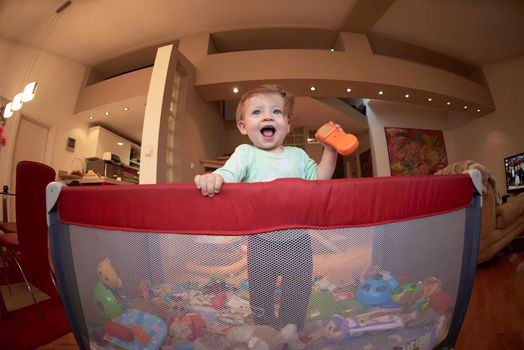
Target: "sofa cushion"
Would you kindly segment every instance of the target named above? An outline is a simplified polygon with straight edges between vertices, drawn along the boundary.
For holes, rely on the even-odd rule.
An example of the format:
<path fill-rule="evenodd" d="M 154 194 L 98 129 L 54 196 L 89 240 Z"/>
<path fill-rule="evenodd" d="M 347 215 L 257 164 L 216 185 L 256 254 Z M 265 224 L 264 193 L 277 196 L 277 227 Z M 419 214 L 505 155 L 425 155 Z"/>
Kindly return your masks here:
<path fill-rule="evenodd" d="M 524 193 L 522 193 L 517 196 L 512 197 L 511 196 L 507 202 L 501 205 L 496 208 L 497 224 L 497 229 L 503 229 L 514 221 L 520 216 L 521 218 L 524 214 Z"/>

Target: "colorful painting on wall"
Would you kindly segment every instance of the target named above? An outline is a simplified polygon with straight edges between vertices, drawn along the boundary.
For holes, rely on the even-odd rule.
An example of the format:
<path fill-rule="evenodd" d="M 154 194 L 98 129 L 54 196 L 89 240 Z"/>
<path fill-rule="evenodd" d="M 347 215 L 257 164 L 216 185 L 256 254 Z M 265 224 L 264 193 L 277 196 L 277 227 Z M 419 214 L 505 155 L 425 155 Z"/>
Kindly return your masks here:
<path fill-rule="evenodd" d="M 403 175 L 432 175 L 437 171 L 447 166 L 447 158 L 443 135 L 442 131 L 438 130 L 411 129 L 406 128 L 385 127 L 386 140 L 388 151 L 391 173 L 392 176 Z"/>

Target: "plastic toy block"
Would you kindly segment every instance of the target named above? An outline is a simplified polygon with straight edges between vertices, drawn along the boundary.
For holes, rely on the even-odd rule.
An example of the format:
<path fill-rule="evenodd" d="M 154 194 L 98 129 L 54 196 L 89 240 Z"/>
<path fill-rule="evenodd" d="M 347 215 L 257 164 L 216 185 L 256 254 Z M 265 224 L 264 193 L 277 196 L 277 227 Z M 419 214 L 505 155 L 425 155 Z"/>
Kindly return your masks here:
<path fill-rule="evenodd" d="M 348 155 L 355 151 L 359 144 L 358 139 L 352 134 L 342 132 L 337 128 L 333 122 L 328 122 L 322 126 L 318 129 L 315 135 L 317 139 L 333 147 L 336 151 L 342 155 Z"/>

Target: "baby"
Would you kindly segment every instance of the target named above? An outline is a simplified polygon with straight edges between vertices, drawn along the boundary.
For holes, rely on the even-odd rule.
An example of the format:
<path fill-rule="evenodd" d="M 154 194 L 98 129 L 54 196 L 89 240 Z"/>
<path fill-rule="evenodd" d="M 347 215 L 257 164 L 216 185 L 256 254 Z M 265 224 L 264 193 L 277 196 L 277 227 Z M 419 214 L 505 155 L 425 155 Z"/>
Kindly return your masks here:
<path fill-rule="evenodd" d="M 224 182 L 264 182 L 282 178 L 299 178 L 307 180 L 331 179 L 336 165 L 337 153 L 333 147 L 323 143 L 324 148 L 321 160 L 318 165 L 302 149 L 282 145 L 290 130 L 293 105 L 294 99 L 280 87 L 275 85 L 263 85 L 245 93 L 240 100 L 236 112 L 237 127 L 242 135 L 247 135 L 253 145 L 244 144 L 237 147 L 224 166 L 209 174 L 197 175 L 194 180 L 197 187 L 204 196 L 212 197 L 219 193 Z M 296 231 L 290 232 L 276 232 L 248 236 L 248 280 L 250 296 L 250 305 L 255 323 L 280 328 L 288 324 L 294 324 L 300 329 L 304 326 L 312 283 L 312 251 L 310 238 L 306 231 Z M 276 281 L 280 278 L 281 284 L 281 299 L 278 319 L 275 314 L 274 297 Z"/>

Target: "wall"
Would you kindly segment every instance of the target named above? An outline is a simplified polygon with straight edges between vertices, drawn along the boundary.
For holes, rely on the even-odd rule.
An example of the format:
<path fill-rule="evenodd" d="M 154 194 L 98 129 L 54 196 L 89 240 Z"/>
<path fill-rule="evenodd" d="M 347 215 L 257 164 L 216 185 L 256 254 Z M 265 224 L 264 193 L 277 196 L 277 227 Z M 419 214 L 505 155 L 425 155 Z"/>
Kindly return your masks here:
<path fill-rule="evenodd" d="M 462 115 L 451 115 L 450 121 L 453 129 L 450 133 L 456 152 L 456 159 L 469 159 L 477 161 L 487 167 L 496 180 L 498 189 L 501 194 L 506 192 L 503 158 L 518 153 L 524 152 L 524 119 L 523 115 L 524 107 L 524 55 L 515 58 L 482 67 L 497 109 L 481 118 L 468 118 Z"/>
<path fill-rule="evenodd" d="M 399 103 L 375 100 L 370 100 L 367 109 L 367 115 L 370 127 L 369 131 L 370 143 L 372 151 L 372 155 L 374 176 L 390 176 L 389 159 L 387 151 L 386 141 L 384 127 L 398 127 L 443 130 L 444 138 L 449 162 L 453 162 L 456 158 L 456 154 L 453 143 L 448 142 L 450 137 L 448 129 L 448 113 L 440 110 L 418 107 Z"/>
<path fill-rule="evenodd" d="M 493 103 L 488 87 L 442 69 L 406 60 L 373 54 L 366 36 L 362 34 L 350 33 L 339 33 L 345 51 L 278 49 L 238 51 L 209 55 L 206 32 L 182 38 L 179 48 L 197 68 L 196 86 L 204 99 L 210 101 L 234 98 L 230 88 L 233 81 L 241 92 L 261 80 L 277 82 L 298 96 L 348 97 L 346 89 L 349 84 L 353 90 L 350 96 L 362 98 L 371 98 L 376 96 L 378 90 L 385 89 L 384 100 L 399 101 L 408 90 L 412 95 L 410 102 L 426 106 L 428 101 L 416 97 L 431 95 L 435 101 L 458 100 L 481 109 L 482 113 L 493 110 Z M 304 89 L 303 79 L 318 87 L 314 92 Z"/>
<path fill-rule="evenodd" d="M 87 135 L 88 124 L 72 118 L 76 102 L 87 67 L 64 57 L 42 51 L 28 79 L 39 81 L 39 86 L 34 100 L 24 105 L 21 111 L 27 116 L 45 125 L 50 127 L 50 137 L 46 149 L 50 151 L 46 156 L 46 162 L 56 170 L 61 169 L 69 171 L 72 163 L 76 157 L 83 158 Z M 1 39 L 0 44 L 0 92 L 0 96 L 11 98 L 24 87 L 23 79 L 35 48 Z M 11 162 L 14 150 L 15 139 L 20 118 L 20 113 L 16 113 L 6 124 L 6 132 L 8 144 L 0 150 L 0 184 L 10 184 Z M 68 136 L 76 139 L 76 146 L 74 154 L 66 151 L 66 144 Z"/>
<path fill-rule="evenodd" d="M 212 105 L 202 100 L 194 87 L 190 86 L 188 90 L 186 110 L 179 120 L 183 132 L 181 134 L 184 147 L 181 156 L 181 182 L 192 182 L 195 175 L 200 174 L 204 171 L 200 166 L 200 160 L 204 158 L 211 158 L 223 155 L 224 153 L 229 152 L 227 146 L 227 135 L 222 118 Z"/>
<path fill-rule="evenodd" d="M 147 95 L 153 67 L 148 67 L 117 76 L 85 87 L 81 92 L 78 98 L 75 113 L 83 111 L 116 101 L 123 100 L 138 96 Z"/>

